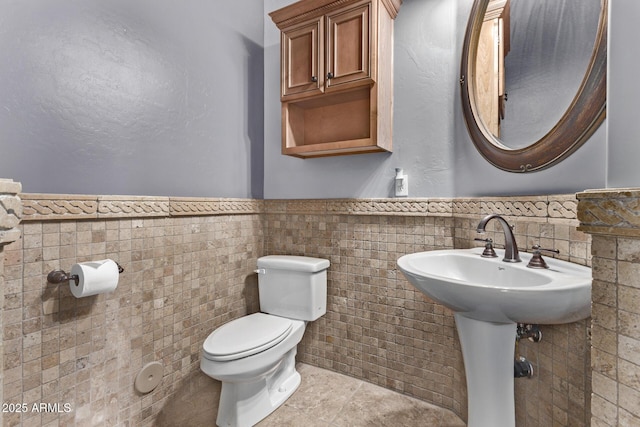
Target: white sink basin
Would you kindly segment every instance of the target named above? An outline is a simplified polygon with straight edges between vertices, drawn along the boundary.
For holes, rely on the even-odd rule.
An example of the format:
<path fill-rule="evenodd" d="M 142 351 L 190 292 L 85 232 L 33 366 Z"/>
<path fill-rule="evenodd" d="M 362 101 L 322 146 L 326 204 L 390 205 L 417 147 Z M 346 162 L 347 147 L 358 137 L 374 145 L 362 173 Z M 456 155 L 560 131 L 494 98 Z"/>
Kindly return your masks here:
<path fill-rule="evenodd" d="M 590 316 L 591 282 L 591 268 L 545 257 L 549 269 L 533 269 L 526 267 L 532 254 L 520 253 L 521 263 L 503 262 L 504 251 L 497 250 L 498 258 L 481 258 L 482 248 L 465 250 L 444 250 L 416 253 L 403 256 L 396 261 L 400 269 L 413 285 L 430 298 L 453 310 L 461 346 L 465 369 L 468 401 L 468 427 L 515 427 L 514 368 L 516 323 L 543 324 L 569 323 Z M 509 231 L 506 224 L 505 234 Z"/>
<path fill-rule="evenodd" d="M 502 261 L 504 251 L 496 250 L 498 258 L 484 258 L 480 256 L 483 248 L 461 250 L 441 250 L 408 254 L 398 259 L 397 265 L 412 284 L 431 299 L 468 318 L 490 322 L 544 324 L 569 323 L 589 317 L 591 297 L 591 268 L 551 258 L 550 256 L 544 257 L 550 269 L 533 269 L 526 266 L 532 255 L 527 253 L 520 253 L 521 263 L 510 263 Z"/>

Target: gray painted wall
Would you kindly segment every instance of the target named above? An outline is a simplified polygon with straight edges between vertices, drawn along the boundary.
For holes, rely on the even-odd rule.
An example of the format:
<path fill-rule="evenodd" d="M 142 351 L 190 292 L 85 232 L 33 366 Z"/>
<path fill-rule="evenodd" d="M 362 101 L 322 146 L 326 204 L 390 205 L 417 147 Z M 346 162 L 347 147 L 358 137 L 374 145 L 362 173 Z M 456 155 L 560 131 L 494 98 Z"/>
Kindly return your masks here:
<path fill-rule="evenodd" d="M 253 0 L 225 2 L 202 0 L 60 0 L 0 0 L 0 50 L 2 57 L 0 64 L 0 175 L 22 182 L 24 192 L 243 197 L 261 197 L 263 170 L 263 48 L 263 8 Z"/>
<path fill-rule="evenodd" d="M 485 162 L 469 141 L 460 110 L 458 78 L 462 39 L 472 0 L 405 0 L 395 24 L 395 72 L 394 153 L 303 160 L 280 155 L 279 42 L 277 29 L 265 13 L 286 5 L 289 0 L 266 0 L 262 5 L 252 0 L 226 2 L 155 0 L 124 1 L 74 0 L 0 0 L 0 51 L 4 55 L 0 65 L 0 176 L 22 181 L 25 192 L 242 197 L 291 198 L 314 197 L 390 197 L 395 166 L 408 172 L 410 196 L 420 197 L 563 193 L 593 188 L 635 186 L 640 182 L 638 127 L 633 103 L 638 99 L 636 80 L 637 61 L 628 51 L 640 13 L 636 0 L 611 0 L 609 119 L 593 137 L 569 159 L 546 171 L 523 175 L 502 172 Z"/>
<path fill-rule="evenodd" d="M 640 186 L 640 125 L 639 114 L 640 86 L 638 82 L 638 75 L 640 71 L 640 65 L 637 42 L 638 38 L 638 24 L 640 20 L 640 3 L 636 0 L 610 0 L 610 27 L 609 50 L 608 93 L 608 121 L 607 138 L 609 146 L 608 158 L 607 187 L 612 188 L 636 187 Z"/>
<path fill-rule="evenodd" d="M 269 17 L 265 17 L 265 198 L 391 197 L 395 167 L 402 167 L 409 176 L 409 196 L 451 196 L 454 191 L 453 147 L 454 137 L 454 107 L 452 99 L 457 83 L 457 61 L 454 61 L 456 47 L 455 18 L 456 5 L 454 1 L 405 0 L 395 24 L 394 111 L 393 154 L 381 153 L 310 159 L 301 159 L 280 155 L 281 143 L 279 85 L 279 32 Z M 293 2 L 285 0 L 266 0 L 265 11 L 269 12 Z"/>
<path fill-rule="evenodd" d="M 402 167 L 409 176 L 409 192 L 411 197 L 444 197 L 513 194 L 539 194 L 572 192 L 604 187 L 606 179 L 606 150 L 604 126 L 570 158 L 550 169 L 525 175 L 504 172 L 488 164 L 477 152 L 467 134 L 460 108 L 459 75 L 461 49 L 472 0 L 405 0 L 395 23 L 394 102 L 394 150 L 392 154 L 372 154 L 304 160 L 280 155 L 280 137 L 278 31 L 267 15 L 265 19 L 265 198 L 390 197 L 395 167 Z M 266 13 L 292 2 L 284 0 L 267 0 L 265 6 Z"/>
<path fill-rule="evenodd" d="M 557 194 L 577 192 L 592 188 L 604 188 L 606 184 L 607 154 L 606 131 L 606 120 L 585 144 L 568 158 L 556 165 L 542 171 L 524 174 L 504 172 L 492 166 L 478 153 L 469 137 L 465 126 L 459 101 L 460 94 L 458 89 L 454 99 L 456 105 L 455 164 L 456 175 L 454 195 L 459 197 L 472 196 L 546 194 Z M 458 0 L 460 8 L 458 38 L 461 47 L 464 35 L 464 28 L 473 0 Z"/>

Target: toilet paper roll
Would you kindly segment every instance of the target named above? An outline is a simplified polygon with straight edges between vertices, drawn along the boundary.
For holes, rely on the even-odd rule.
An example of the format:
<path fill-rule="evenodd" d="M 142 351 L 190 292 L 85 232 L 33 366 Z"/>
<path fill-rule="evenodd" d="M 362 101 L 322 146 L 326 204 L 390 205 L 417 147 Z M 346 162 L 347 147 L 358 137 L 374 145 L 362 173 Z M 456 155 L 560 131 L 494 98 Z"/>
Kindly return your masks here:
<path fill-rule="evenodd" d="M 117 287 L 119 276 L 119 271 L 117 263 L 109 259 L 98 261 L 94 261 L 75 264 L 72 266 L 70 274 L 78 276 L 78 284 L 73 280 L 69 281 L 71 292 L 77 298 L 99 294 L 114 291 Z"/>

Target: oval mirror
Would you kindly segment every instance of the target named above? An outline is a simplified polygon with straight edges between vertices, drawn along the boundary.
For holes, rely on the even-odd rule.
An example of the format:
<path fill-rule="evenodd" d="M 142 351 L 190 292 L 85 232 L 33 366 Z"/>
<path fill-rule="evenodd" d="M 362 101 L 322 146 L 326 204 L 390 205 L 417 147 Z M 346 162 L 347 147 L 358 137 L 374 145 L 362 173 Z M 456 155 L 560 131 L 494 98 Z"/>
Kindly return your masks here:
<path fill-rule="evenodd" d="M 530 172 L 544 169 L 559 162 L 574 152 L 592 135 L 606 116 L 606 66 L 607 0 L 475 0 L 467 26 L 462 55 L 461 79 L 462 110 L 471 139 L 482 156 L 497 168 L 512 172 Z"/>

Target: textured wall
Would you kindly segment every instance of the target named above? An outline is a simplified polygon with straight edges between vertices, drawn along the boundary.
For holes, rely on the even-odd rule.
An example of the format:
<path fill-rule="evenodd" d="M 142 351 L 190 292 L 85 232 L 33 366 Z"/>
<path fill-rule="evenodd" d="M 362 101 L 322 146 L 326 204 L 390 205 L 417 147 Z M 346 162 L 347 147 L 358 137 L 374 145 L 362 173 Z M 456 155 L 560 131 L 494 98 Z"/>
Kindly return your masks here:
<path fill-rule="evenodd" d="M 409 196 L 422 197 L 455 197 L 524 194 L 551 194 L 581 191 L 586 188 L 601 188 L 605 186 L 607 149 L 604 125 L 571 157 L 551 169 L 531 174 L 516 174 L 503 172 L 487 163 L 477 151 L 468 136 L 460 106 L 459 80 L 461 49 L 472 0 L 405 0 L 395 21 L 394 62 L 394 148 L 392 154 L 370 154 L 330 158 L 301 160 L 280 155 L 279 64 L 278 32 L 270 18 L 265 15 L 265 198 L 391 197 L 394 167 L 402 167 L 409 174 Z M 286 0 L 270 0 L 265 3 L 265 13 L 293 2 Z"/>
<path fill-rule="evenodd" d="M 171 1 L 109 2 L 67 0 L 60 2 L 4 0 L 1 18 L 0 49 L 5 59 L 0 65 L 0 123 L 3 146 L 10 148 L 0 159 L 3 175 L 20 180 L 27 192 L 243 197 L 262 197 L 264 184 L 266 198 L 343 197 L 389 197 L 395 167 L 403 167 L 410 175 L 410 196 L 469 196 L 499 194 L 538 194 L 577 191 L 606 187 L 607 160 L 604 126 L 573 156 L 548 171 L 525 175 L 502 173 L 482 159 L 468 139 L 460 111 L 458 86 L 460 51 L 471 0 L 405 0 L 395 24 L 395 71 L 394 153 L 303 160 L 280 156 L 279 51 L 278 31 L 265 13 L 287 4 L 290 0 L 270 0 L 261 5 L 249 0 L 222 4 L 195 0 L 177 3 Z M 608 172 L 614 184 L 629 185 L 635 169 L 625 154 L 632 146 L 624 131 L 610 145 L 612 155 Z M 620 55 L 612 64 L 613 72 L 630 69 Z M 624 1 L 613 18 L 625 23 Z M 623 33 L 616 40 L 627 40 Z"/>
<path fill-rule="evenodd" d="M 478 245 L 473 240 L 478 222 L 487 211 L 503 214 L 515 226 L 514 233 L 522 251 L 536 243 L 561 250 L 560 258 L 581 264 L 590 263 L 590 240 L 586 234 L 576 231 L 576 199 L 572 196 L 413 200 L 382 199 L 378 200 L 282 200 L 265 202 L 265 253 L 313 255 L 330 259 L 327 314 L 309 325 L 297 354 L 301 361 L 340 372 L 435 403 L 466 417 L 467 398 L 462 361 L 452 313 L 415 290 L 397 269 L 396 259 L 403 254 L 424 250 L 466 248 Z M 565 325 L 542 325 L 544 340 L 540 343 L 521 342 L 519 351 L 534 364 L 537 373 L 532 380 L 523 379 L 516 381 L 517 425 L 524 427 L 588 425 L 591 393 L 589 321 L 585 320 Z M 491 223 L 488 236 L 500 245 L 505 239 L 498 223 Z"/>
<path fill-rule="evenodd" d="M 414 196 L 452 196 L 455 179 L 453 161 L 454 96 L 457 80 L 455 1 L 405 0 L 394 23 L 394 108 L 393 153 L 378 153 L 303 160 L 281 155 L 281 115 L 279 95 L 280 82 L 279 45 L 279 32 L 269 17 L 265 15 L 265 198 L 387 197 L 392 196 L 392 183 L 396 167 L 404 168 L 409 175 L 409 195 Z M 266 13 L 293 2 L 289 0 L 267 0 L 264 5 Z"/>
<path fill-rule="evenodd" d="M 631 41 L 636 39 L 638 28 L 637 24 L 640 19 L 640 2 L 632 0 L 611 0 L 610 5 L 609 47 L 608 92 L 608 103 L 607 107 L 609 118 L 607 141 L 609 148 L 607 179 L 607 188 L 626 187 L 637 187 L 640 182 L 640 170 L 637 166 L 637 160 L 640 156 L 640 146 L 637 142 L 640 134 L 640 124 L 634 112 L 638 110 L 637 102 L 640 98 L 640 87 L 637 83 L 637 79 L 640 63 L 635 55 L 629 55 L 629 51 L 634 48 Z"/>
<path fill-rule="evenodd" d="M 601 188 L 606 186 L 607 163 L 606 121 L 582 147 L 562 162 L 548 169 L 534 173 L 522 174 L 504 172 L 492 166 L 478 153 L 468 135 L 460 105 L 458 90 L 455 96 L 456 110 L 454 123 L 456 128 L 455 135 L 455 195 L 459 197 L 486 195 L 548 194 L 576 192 L 586 188 Z M 458 22 L 460 26 L 457 31 L 458 46 L 462 47 L 466 22 L 473 0 L 458 0 L 459 8 Z"/>
<path fill-rule="evenodd" d="M 640 426 L 640 352 L 640 247 L 640 188 L 626 190 L 590 191 L 579 194 L 579 217 L 582 231 L 592 234 L 593 274 L 592 305 L 592 362 L 593 388 L 591 425 L 595 427 L 616 425 L 623 426 Z"/>
<path fill-rule="evenodd" d="M 185 409 L 208 417 L 216 402 L 215 384 L 199 371 L 200 348 L 206 336 L 225 321 L 258 310 L 255 259 L 265 253 L 300 254 L 330 258 L 327 314 L 309 325 L 298 353 L 299 360 L 340 372 L 452 409 L 464 418 L 467 409 L 464 373 L 452 313 L 418 293 L 397 271 L 396 260 L 402 254 L 422 250 L 472 246 L 478 219 L 489 210 L 505 215 L 515 226 L 515 234 L 521 249 L 536 243 L 560 249 L 562 258 L 583 264 L 589 263 L 589 238 L 575 229 L 575 198 L 571 196 L 469 199 L 288 200 L 272 201 L 182 198 L 42 195 L 24 194 L 23 238 L 7 246 L 4 253 L 4 300 L 2 311 L 4 359 L 3 383 L 5 403 L 69 403 L 72 410 L 60 413 L 4 413 L 4 425 L 154 425 L 181 425 Z M 543 326 L 544 342 L 523 345 L 520 350 L 535 364 L 538 374 L 533 381 L 521 380 L 516 387 L 518 426 L 586 425 L 590 395 L 589 342 L 585 321 L 561 326 Z M 74 262 L 109 257 L 126 267 L 115 292 L 77 300 L 66 285 L 47 284 L 46 273 L 58 267 L 68 269 Z M 146 362 L 161 360 L 166 370 L 160 387 L 146 396 L 132 390 L 133 377 Z M 502 234 L 497 222 L 488 234 L 500 244 Z"/>
<path fill-rule="evenodd" d="M 22 204 L 18 194 L 21 190 L 21 184 L 8 179 L 0 179 L 0 308 L 0 330 L 4 331 L 3 316 L 6 283 L 4 269 L 4 247 L 20 239 L 21 232 L 18 228 L 22 215 Z M 0 346 L 0 371 L 4 372 L 4 342 Z M 0 400 L 4 403 L 4 384 L 0 383 Z"/>
<path fill-rule="evenodd" d="M 148 218 L 123 213 L 112 219 L 57 220 L 54 213 L 36 214 L 44 220 L 28 220 L 22 224 L 23 238 L 7 246 L 1 256 L 4 261 L 4 301 L 2 309 L 4 357 L 4 404 L 27 404 L 27 412 L 3 412 L 4 426 L 64 425 L 69 426 L 124 425 L 151 426 L 158 416 L 168 425 L 182 425 L 174 419 L 186 406 L 176 410 L 173 406 L 173 393 L 184 394 L 195 384 L 207 379 L 198 369 L 202 342 L 213 329 L 231 319 L 258 310 L 257 281 L 253 271 L 257 257 L 262 255 L 262 222 L 259 215 L 162 216 L 152 215 Z M 125 269 L 114 292 L 80 299 L 73 298 L 68 284 L 47 284 L 46 273 L 57 268 L 69 270 L 74 262 L 108 258 L 118 261 Z M 133 382 L 140 369 L 152 360 L 163 363 L 164 374 L 161 384 L 150 394 L 142 395 L 133 390 Z M 59 404 L 60 411 L 32 412 L 32 404 Z M 212 406 L 190 408 L 194 413 Z"/>
<path fill-rule="evenodd" d="M 3 176 L 21 181 L 26 192 L 50 193 L 118 194 L 241 197 L 260 197 L 262 193 L 262 101 L 263 93 L 262 6 L 254 1 L 214 2 L 199 0 L 86 1 L 66 0 L 56 2 L 3 0 L 0 21 L 0 50 L 4 59 L 0 64 L 0 121 L 2 153 L 0 164 Z"/>

